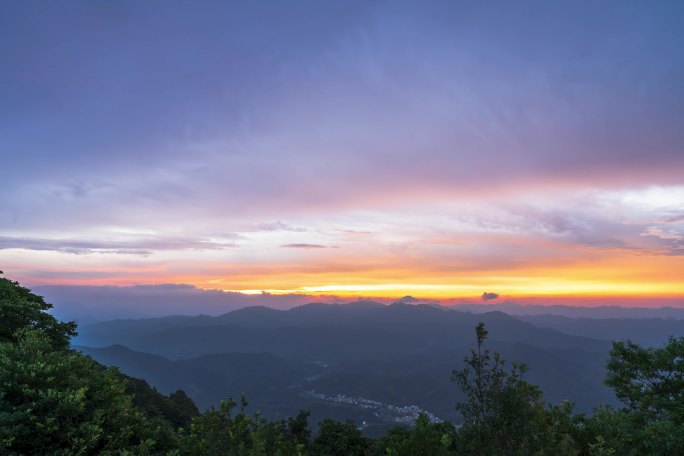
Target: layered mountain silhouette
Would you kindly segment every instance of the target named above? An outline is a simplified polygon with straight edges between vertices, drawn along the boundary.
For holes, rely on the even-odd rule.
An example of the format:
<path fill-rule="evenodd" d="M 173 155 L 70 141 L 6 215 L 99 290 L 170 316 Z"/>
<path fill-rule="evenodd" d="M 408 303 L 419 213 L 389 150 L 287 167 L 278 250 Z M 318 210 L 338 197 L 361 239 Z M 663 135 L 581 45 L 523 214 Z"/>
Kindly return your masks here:
<path fill-rule="evenodd" d="M 634 333 L 634 320 L 606 320 L 574 319 L 553 316 L 513 317 L 499 311 L 476 314 L 426 305 L 393 304 L 388 306 L 367 301 L 343 305 L 311 304 L 287 310 L 279 310 L 263 307 L 249 307 L 218 316 L 181 316 L 136 320 L 115 320 L 82 327 L 76 342 L 81 350 L 104 364 L 118 366 L 124 373 L 145 379 L 163 393 L 182 388 L 203 408 L 218 404 L 220 400 L 245 394 L 253 408 L 272 418 L 292 415 L 300 409 L 311 409 L 314 420 L 325 417 L 350 418 L 381 430 L 404 419 L 418 409 L 424 409 L 441 419 L 458 420 L 454 405 L 460 398 L 460 392 L 450 379 L 452 370 L 460 368 L 474 341 L 474 326 L 483 321 L 489 330 L 489 346 L 507 360 L 528 363 L 528 380 L 541 386 L 551 404 L 567 400 L 575 403 L 578 410 L 588 412 L 600 404 L 616 404 L 616 399 L 602 383 L 605 373 L 604 365 L 611 343 L 607 338 L 622 338 Z M 680 322 L 652 319 L 649 327 L 674 330 Z"/>

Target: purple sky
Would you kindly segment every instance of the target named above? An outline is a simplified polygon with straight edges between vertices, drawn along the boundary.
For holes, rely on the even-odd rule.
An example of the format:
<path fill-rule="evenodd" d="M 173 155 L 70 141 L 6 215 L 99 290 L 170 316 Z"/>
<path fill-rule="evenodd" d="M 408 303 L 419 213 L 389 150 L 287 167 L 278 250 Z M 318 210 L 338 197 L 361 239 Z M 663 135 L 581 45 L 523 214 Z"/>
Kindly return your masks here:
<path fill-rule="evenodd" d="M 255 291 L 479 296 L 486 289 L 508 293 L 606 293 L 681 296 L 684 249 L 684 5 L 681 1 L 523 2 L 392 1 L 192 2 L 181 1 L 39 2 L 6 0 L 0 6 L 0 157 L 4 163 L 0 199 L 0 265 L 7 275 L 31 284 L 84 284 L 189 283 L 206 288 Z M 616 277 L 612 269 L 623 264 L 626 272 Z"/>

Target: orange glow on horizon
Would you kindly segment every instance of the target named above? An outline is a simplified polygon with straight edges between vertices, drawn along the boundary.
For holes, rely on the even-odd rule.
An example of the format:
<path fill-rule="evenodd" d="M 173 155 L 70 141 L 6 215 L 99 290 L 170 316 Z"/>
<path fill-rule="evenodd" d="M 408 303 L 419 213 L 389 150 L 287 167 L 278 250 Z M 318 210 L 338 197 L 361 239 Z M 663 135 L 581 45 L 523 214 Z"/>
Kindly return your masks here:
<path fill-rule="evenodd" d="M 112 274 L 110 269 L 90 270 L 96 276 L 76 278 L 77 273 L 67 278 L 53 278 L 48 281 L 37 281 L 29 277 L 10 277 L 34 285 L 100 285 L 123 286 L 171 283 L 192 285 L 202 289 L 251 294 L 271 293 L 275 294 L 332 295 L 343 297 L 371 297 L 395 299 L 408 295 L 424 299 L 446 300 L 461 299 L 476 299 L 485 291 L 493 291 L 505 298 L 518 299 L 525 298 L 560 299 L 577 303 L 586 298 L 684 298 L 684 289 L 677 264 L 682 260 L 676 257 L 659 256 L 638 258 L 627 264 L 624 257 L 553 266 L 533 265 L 525 267 L 496 270 L 449 271 L 439 267 L 418 269 L 383 266 L 374 269 L 371 265 L 361 265 L 357 268 L 322 264 L 298 269 L 290 265 L 246 266 L 239 271 L 232 267 L 206 266 L 202 274 L 171 274 L 164 267 L 148 268 L 133 267 L 118 271 L 119 275 Z"/>
<path fill-rule="evenodd" d="M 684 256 L 644 245 L 637 248 L 595 247 L 574 244 L 562 238 L 525 236 L 512 232 L 467 233 L 456 236 L 436 231 L 421 233 L 417 230 L 394 235 L 378 232 L 358 237 L 341 234 L 328 244 L 335 247 L 300 250 L 282 248 L 283 241 L 278 238 L 274 247 L 264 244 L 236 249 L 204 251 L 160 252 L 153 256 L 71 255 L 41 251 L 4 250 L 8 260 L 1 266 L 7 276 L 29 286 L 52 285 L 132 286 L 170 283 L 191 285 L 201 289 L 258 294 L 263 292 L 273 294 L 332 295 L 347 298 L 354 297 L 396 299 L 408 295 L 421 299 L 444 301 L 479 298 L 484 291 L 499 293 L 503 299 L 558 300 L 580 305 L 583 300 L 639 299 L 679 299 L 684 306 Z"/>

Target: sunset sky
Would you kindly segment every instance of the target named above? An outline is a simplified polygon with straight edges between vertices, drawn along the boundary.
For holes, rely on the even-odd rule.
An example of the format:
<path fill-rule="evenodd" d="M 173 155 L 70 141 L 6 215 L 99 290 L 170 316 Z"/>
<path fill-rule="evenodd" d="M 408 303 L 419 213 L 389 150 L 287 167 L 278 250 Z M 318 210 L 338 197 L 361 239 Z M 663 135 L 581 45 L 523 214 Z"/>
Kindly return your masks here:
<path fill-rule="evenodd" d="M 0 270 L 27 285 L 84 285 L 189 284 L 199 288 L 254 293 L 453 299 L 479 299 L 483 292 L 498 293 L 501 299 L 578 303 L 607 299 L 684 306 L 684 2 L 678 1 L 462 1 L 275 1 L 267 2 L 105 1 L 37 2 L 8 0 L 0 4 L 0 150 L 2 185 L 0 196 Z"/>

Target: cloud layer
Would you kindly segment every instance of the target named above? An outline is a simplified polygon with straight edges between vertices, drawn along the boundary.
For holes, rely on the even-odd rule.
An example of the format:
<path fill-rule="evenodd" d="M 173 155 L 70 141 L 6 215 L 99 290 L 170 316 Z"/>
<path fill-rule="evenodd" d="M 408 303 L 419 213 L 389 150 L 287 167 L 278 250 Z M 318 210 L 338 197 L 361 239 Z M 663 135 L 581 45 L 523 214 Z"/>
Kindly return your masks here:
<path fill-rule="evenodd" d="M 490 287 L 504 293 L 604 293 L 681 295 L 684 265 L 684 55 L 681 2 L 459 2 L 435 0 L 421 3 L 397 1 L 202 3 L 74 3 L 14 2 L 0 6 L 0 58 L 11 71 L 0 72 L 0 158 L 6 164 L 0 201 L 0 264 L 6 273 L 33 284 L 134 284 L 171 282 L 254 293 L 329 290 L 423 296 L 461 294 L 475 297 Z"/>

